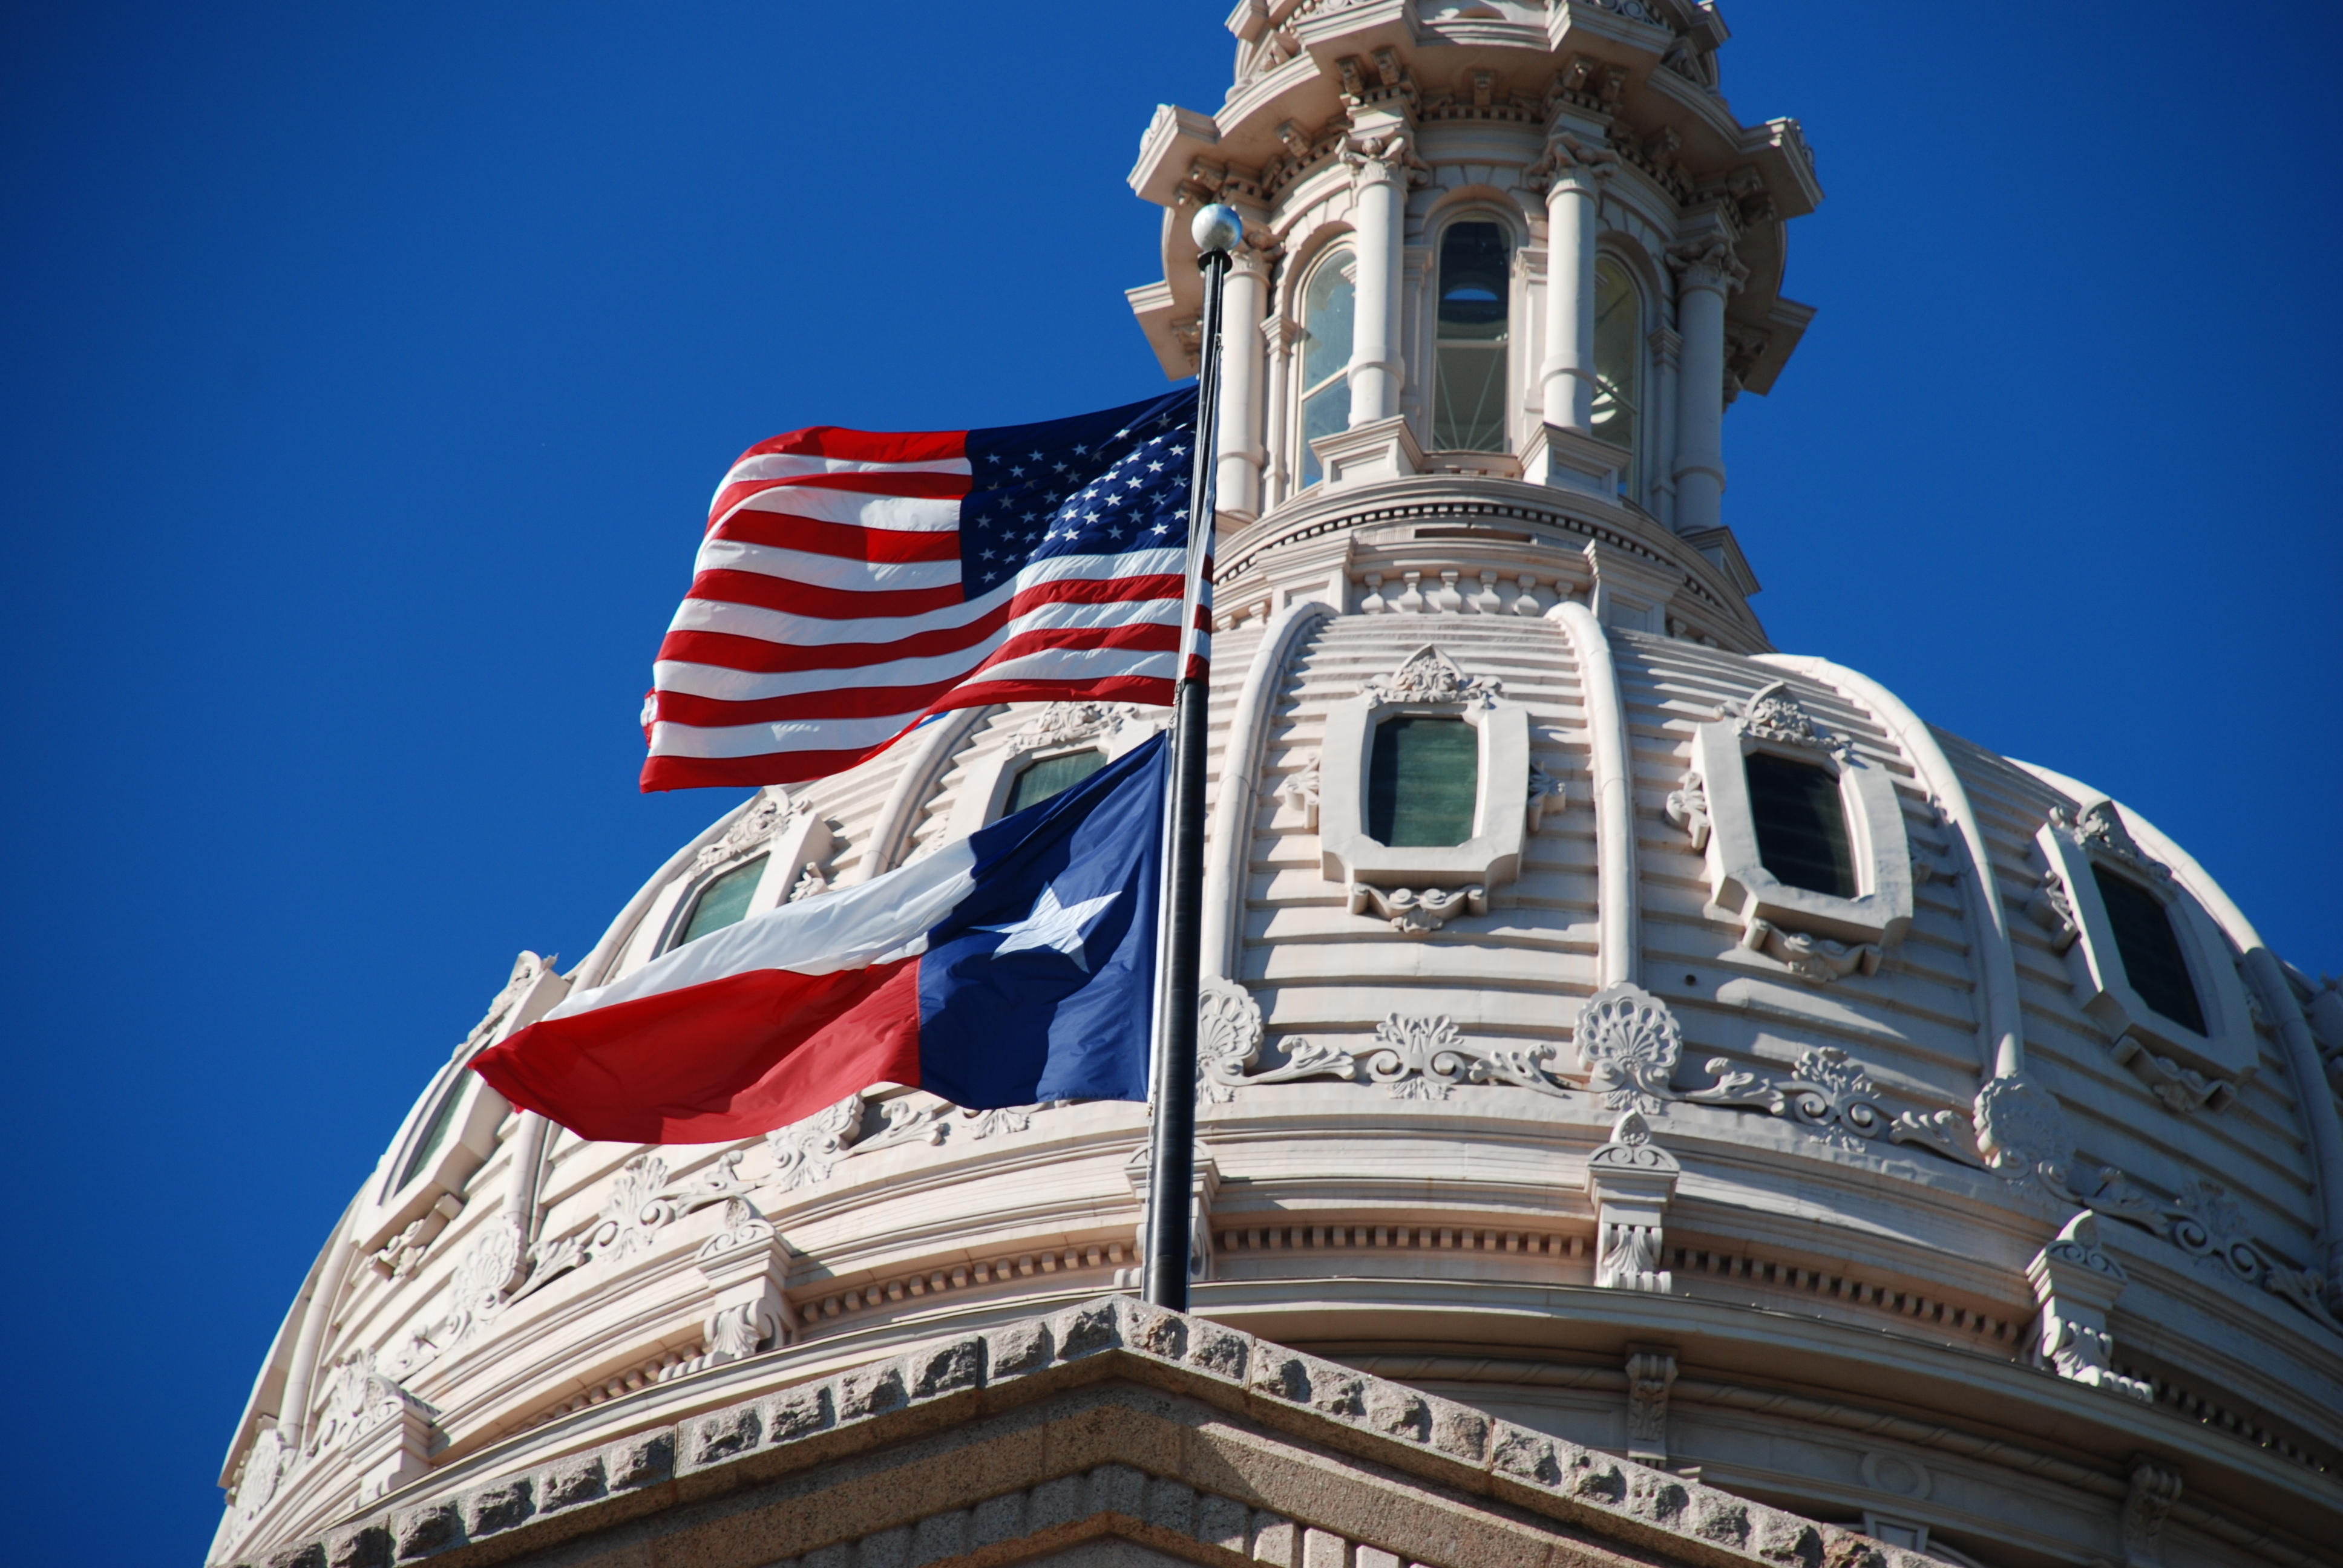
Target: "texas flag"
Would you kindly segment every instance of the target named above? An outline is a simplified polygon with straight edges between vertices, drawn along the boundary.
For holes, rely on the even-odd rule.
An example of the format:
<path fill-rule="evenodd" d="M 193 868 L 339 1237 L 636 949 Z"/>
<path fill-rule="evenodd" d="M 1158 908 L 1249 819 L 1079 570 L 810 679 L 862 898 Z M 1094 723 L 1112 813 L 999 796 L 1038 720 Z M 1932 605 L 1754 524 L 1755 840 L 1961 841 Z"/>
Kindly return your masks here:
<path fill-rule="evenodd" d="M 962 1107 L 986 1109 L 1078 1098 L 1145 1100 L 1167 749 L 1158 736 L 1063 793 L 868 882 L 789 903 L 683 945 L 609 984 L 580 992 L 474 1060 L 473 1068 L 508 1100 L 588 1139 L 646 1143 L 722 1142 L 784 1127 L 876 1083 L 920 1087 Z"/>

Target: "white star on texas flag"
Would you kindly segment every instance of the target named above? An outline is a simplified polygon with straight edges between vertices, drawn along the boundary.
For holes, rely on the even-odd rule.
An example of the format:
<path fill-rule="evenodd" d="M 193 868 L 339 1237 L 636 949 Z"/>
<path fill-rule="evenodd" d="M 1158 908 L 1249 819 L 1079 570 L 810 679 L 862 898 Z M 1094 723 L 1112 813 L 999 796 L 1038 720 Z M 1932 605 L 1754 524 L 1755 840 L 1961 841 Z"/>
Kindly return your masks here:
<path fill-rule="evenodd" d="M 1050 949 L 1068 954 L 1083 972 L 1090 972 L 1084 945 L 1084 930 L 1120 896 L 1120 890 L 1067 906 L 1061 905 L 1053 884 L 1045 888 L 1028 917 L 1021 921 L 992 926 L 981 926 L 975 929 L 1002 934 L 1008 939 L 994 950 L 994 958 L 1022 949 Z"/>

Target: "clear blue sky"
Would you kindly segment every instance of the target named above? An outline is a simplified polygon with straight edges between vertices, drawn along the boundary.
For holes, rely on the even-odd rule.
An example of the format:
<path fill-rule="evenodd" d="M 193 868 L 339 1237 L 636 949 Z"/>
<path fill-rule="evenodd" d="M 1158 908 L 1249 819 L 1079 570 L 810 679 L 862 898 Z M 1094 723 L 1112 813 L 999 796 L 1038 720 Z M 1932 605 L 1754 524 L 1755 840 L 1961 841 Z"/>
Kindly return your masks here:
<path fill-rule="evenodd" d="M 197 1562 L 217 1516 L 219 1456 L 278 1317 L 347 1195 L 524 946 L 579 956 L 644 875 L 735 796 L 638 797 L 636 709 L 717 476 L 748 442 L 808 422 L 934 428 L 1032 419 L 1148 395 L 1162 383 L 1120 291 L 1159 276 L 1158 219 L 1121 183 L 1156 101 L 1214 107 L 1231 57 L 1222 0 L 1175 5 L 22 3 L 0 15 L 5 649 L 21 684 L 5 788 L 11 1166 L 12 1559 L 103 1564 Z M 2117 792 L 2190 848 L 2297 964 L 2343 970 L 2338 755 L 2338 364 L 2332 6 L 2294 7 L 2278 31 L 2173 0 L 2043 20 L 1997 8 L 1728 0 L 1727 92 L 1743 120 L 1802 116 L 1830 199 L 1793 230 L 1788 288 L 1821 313 L 1775 394 L 1731 412 L 1727 514 L 1768 588 L 1757 603 L 1777 643 L 1865 669 L 1939 725 Z"/>

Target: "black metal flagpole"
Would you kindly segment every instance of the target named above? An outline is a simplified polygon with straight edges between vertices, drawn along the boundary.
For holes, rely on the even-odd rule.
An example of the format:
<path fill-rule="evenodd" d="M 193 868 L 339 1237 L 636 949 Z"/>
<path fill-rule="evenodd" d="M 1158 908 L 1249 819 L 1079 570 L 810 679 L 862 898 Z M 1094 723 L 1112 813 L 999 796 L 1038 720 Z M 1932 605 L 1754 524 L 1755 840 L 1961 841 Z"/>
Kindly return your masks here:
<path fill-rule="evenodd" d="M 1188 1307 L 1203 861 L 1207 681 L 1188 669 L 1203 567 L 1212 547 L 1223 283 L 1231 264 L 1230 251 L 1242 240 L 1242 220 L 1233 209 L 1217 203 L 1200 211 L 1193 225 L 1203 286 L 1196 419 L 1189 519 L 1188 588 L 1173 709 L 1169 830 L 1159 1032 L 1155 1059 L 1144 1295 L 1154 1305 L 1182 1312 Z"/>

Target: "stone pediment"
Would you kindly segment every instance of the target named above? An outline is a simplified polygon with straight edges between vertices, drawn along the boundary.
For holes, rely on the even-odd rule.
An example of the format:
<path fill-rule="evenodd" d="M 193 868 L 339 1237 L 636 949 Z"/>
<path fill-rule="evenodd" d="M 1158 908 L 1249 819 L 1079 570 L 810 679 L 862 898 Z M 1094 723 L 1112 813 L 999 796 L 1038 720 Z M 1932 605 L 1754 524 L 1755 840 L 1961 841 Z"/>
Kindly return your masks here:
<path fill-rule="evenodd" d="M 558 1544 L 568 1561 L 611 1554 L 822 1568 L 870 1563 L 1152 1563 L 1417 1564 L 1443 1568 L 1503 1562 L 1819 1568 L 1925 1568 L 1936 1561 L 1531 1431 L 1471 1408 L 1187 1316 L 1110 1296 L 675 1419 L 646 1402 L 644 1427 L 598 1450 L 531 1457 L 518 1445 L 490 1452 L 399 1497 L 383 1513 L 271 1561 L 478 1565 L 529 1559 Z"/>

